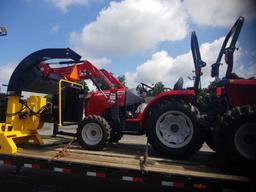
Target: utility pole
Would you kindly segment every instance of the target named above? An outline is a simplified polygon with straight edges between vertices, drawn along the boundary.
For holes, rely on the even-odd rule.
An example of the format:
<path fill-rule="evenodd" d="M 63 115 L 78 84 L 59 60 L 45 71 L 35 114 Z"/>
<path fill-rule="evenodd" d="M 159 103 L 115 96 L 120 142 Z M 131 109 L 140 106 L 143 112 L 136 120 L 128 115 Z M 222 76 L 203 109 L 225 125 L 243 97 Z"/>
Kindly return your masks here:
<path fill-rule="evenodd" d="M 0 26 L 0 36 L 6 36 L 7 34 L 7 27 L 4 27 Z M 0 89 L 0 98 L 1 96 L 2 95 L 3 95 L 1 92 L 1 86 Z"/>
<path fill-rule="evenodd" d="M 7 34 L 7 27 L 1 27 L 0 25 L 0 36 L 6 36 Z"/>

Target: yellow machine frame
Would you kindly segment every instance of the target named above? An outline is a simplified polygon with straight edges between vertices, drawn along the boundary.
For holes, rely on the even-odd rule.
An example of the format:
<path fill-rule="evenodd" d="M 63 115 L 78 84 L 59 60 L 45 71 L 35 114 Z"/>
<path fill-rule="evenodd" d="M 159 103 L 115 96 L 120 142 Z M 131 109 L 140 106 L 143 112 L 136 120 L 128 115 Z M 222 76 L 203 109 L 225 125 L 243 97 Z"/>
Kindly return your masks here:
<path fill-rule="evenodd" d="M 6 123 L 0 123 L 0 153 L 12 154 L 17 152 L 17 148 L 16 144 L 20 143 L 24 143 L 43 144 L 43 142 L 38 134 L 37 129 L 41 128 L 43 124 L 40 120 L 39 116 L 36 115 L 38 111 L 40 111 L 46 104 L 46 98 L 39 96 L 30 96 L 27 100 L 25 105 L 20 102 L 20 96 L 8 96 L 7 110 L 6 117 Z"/>
<path fill-rule="evenodd" d="M 43 122 L 40 121 L 40 112 L 46 105 L 46 98 L 42 96 L 29 96 L 25 103 L 20 102 L 20 96 L 8 96 L 7 108 L 6 117 L 6 123 L 0 123 L 0 153 L 13 154 L 17 152 L 17 148 L 16 144 L 24 143 L 39 144 L 43 144 L 43 142 L 39 135 L 37 131 L 39 129 L 43 126 Z M 59 108 L 59 121 L 58 125 L 62 127 L 62 88 L 64 87 L 64 83 L 70 84 L 73 86 L 77 86 L 82 88 L 84 87 L 82 84 L 62 79 L 58 82 L 59 104 L 58 102 Z"/>

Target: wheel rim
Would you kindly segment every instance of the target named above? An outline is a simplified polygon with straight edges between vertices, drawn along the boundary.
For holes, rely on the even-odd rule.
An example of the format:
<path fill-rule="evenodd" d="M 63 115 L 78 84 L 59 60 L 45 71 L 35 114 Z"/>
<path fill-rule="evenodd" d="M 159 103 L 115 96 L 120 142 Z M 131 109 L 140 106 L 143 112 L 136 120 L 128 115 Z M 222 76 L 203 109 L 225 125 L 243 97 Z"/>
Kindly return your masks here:
<path fill-rule="evenodd" d="M 156 125 L 156 132 L 157 136 L 161 143 L 162 143 L 168 147 L 175 148 L 180 148 L 186 146 L 191 140 L 193 135 L 194 129 L 193 124 L 190 118 L 185 114 L 179 111 L 170 111 L 163 113 L 158 119 Z"/>
<path fill-rule="evenodd" d="M 88 123 L 83 127 L 82 134 L 81 133 L 82 137 L 82 138 L 86 144 L 90 145 L 94 145 L 99 144 L 103 137 L 103 132 L 101 128 L 101 126 L 96 123 Z"/>
<path fill-rule="evenodd" d="M 248 159 L 252 160 L 256 160 L 256 133 L 255 126 L 256 128 L 256 123 L 248 123 L 243 125 L 236 131 L 235 136 L 235 140 L 234 140 L 236 148 L 241 155 Z"/>

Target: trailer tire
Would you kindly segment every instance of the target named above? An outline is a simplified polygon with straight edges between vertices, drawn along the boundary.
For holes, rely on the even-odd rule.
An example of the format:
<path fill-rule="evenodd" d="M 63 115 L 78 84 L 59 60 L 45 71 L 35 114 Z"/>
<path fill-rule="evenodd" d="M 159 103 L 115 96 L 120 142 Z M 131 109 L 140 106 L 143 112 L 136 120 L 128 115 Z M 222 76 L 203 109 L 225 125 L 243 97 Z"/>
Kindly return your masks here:
<path fill-rule="evenodd" d="M 190 106 L 186 104 L 182 101 L 176 100 L 171 101 L 164 101 L 163 103 L 159 104 L 153 108 L 150 118 L 149 128 L 147 134 L 149 140 L 153 148 L 161 155 L 173 158 L 186 158 L 191 156 L 197 152 L 201 147 L 204 141 L 203 132 L 201 126 L 197 125 L 196 114 L 192 110 Z"/>
<path fill-rule="evenodd" d="M 91 150 L 102 150 L 108 141 L 110 137 L 110 127 L 108 123 L 105 119 L 100 116 L 94 115 L 90 115 L 86 117 L 79 124 L 77 132 L 77 138 L 78 142 L 84 149 Z"/>
<path fill-rule="evenodd" d="M 251 167 L 253 164 L 255 167 L 256 157 L 256 106 L 244 106 L 242 107 L 237 107 L 225 113 L 222 118 L 220 124 L 216 129 L 216 151 L 219 156 L 226 162 L 233 167 L 239 167 L 243 166 L 244 168 Z"/>

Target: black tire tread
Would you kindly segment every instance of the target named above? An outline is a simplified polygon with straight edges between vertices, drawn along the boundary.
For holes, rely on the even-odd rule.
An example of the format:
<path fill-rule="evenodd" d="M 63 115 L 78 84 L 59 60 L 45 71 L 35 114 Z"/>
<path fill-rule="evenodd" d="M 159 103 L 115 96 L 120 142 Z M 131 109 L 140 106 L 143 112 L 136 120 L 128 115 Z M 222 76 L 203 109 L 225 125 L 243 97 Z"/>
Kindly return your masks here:
<path fill-rule="evenodd" d="M 256 162 L 254 161 L 243 158 L 235 148 L 233 141 L 234 135 L 237 129 L 236 129 L 240 124 L 249 119 L 251 121 L 255 121 L 256 119 L 256 106 L 244 105 L 246 106 L 236 107 L 224 113 L 224 114 L 221 118 L 220 124 L 221 125 L 217 126 L 215 135 L 216 151 L 219 156 L 224 162 L 228 164 L 232 167 L 236 167 L 240 166 L 247 167 Z"/>
<path fill-rule="evenodd" d="M 77 139 L 79 143 L 84 149 L 91 150 L 102 150 L 108 141 L 109 141 L 110 137 L 111 130 L 110 126 L 107 121 L 103 117 L 96 115 L 88 115 L 90 116 L 85 116 L 85 118 L 80 123 L 78 127 L 77 134 Z M 99 144 L 95 145 L 89 145 L 84 142 L 82 138 L 81 134 L 83 127 L 86 123 L 91 122 L 91 121 L 97 123 L 101 126 L 103 130 L 104 138 Z"/>
<path fill-rule="evenodd" d="M 188 158 L 195 154 L 201 148 L 204 141 L 203 131 L 201 131 L 201 127 L 197 125 L 197 110 L 194 110 L 192 105 L 183 101 L 184 100 L 175 99 L 177 100 L 164 100 L 160 103 L 156 104 L 155 105 L 152 109 L 151 115 L 150 118 L 150 124 L 149 128 L 147 132 L 147 135 L 152 146 L 157 152 L 164 156 L 172 158 L 179 158 L 181 159 Z M 197 136 L 196 134 L 197 139 L 192 141 L 193 145 L 183 147 L 180 151 L 176 150 L 166 150 L 164 146 L 155 139 L 153 133 L 152 135 L 152 130 L 156 129 L 155 128 L 155 124 L 158 118 L 162 113 L 167 111 L 168 109 L 169 108 L 180 108 L 187 112 L 189 117 L 192 118 L 192 123 L 193 123 Z"/>
<path fill-rule="evenodd" d="M 109 143 L 117 143 L 122 139 L 123 135 L 121 132 L 119 133 L 118 133 L 113 136 L 109 139 Z"/>

